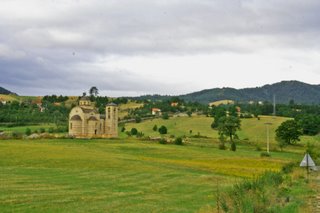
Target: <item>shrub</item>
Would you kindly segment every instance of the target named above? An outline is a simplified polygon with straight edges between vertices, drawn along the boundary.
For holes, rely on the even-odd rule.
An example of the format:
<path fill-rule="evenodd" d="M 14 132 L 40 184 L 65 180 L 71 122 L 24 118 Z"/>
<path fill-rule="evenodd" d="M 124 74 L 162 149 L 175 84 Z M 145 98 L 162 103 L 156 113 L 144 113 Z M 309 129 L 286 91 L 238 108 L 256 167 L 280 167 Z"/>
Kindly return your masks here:
<path fill-rule="evenodd" d="M 121 132 L 125 132 L 126 128 L 124 127 L 122 127 L 121 130 Z"/>
<path fill-rule="evenodd" d="M 39 131 L 40 133 L 44 133 L 45 131 L 45 129 L 44 128 L 40 128 Z"/>
<path fill-rule="evenodd" d="M 167 128 L 166 127 L 162 125 L 158 130 L 160 134 L 167 134 Z"/>
<path fill-rule="evenodd" d="M 140 138 L 144 136 L 144 133 L 142 132 L 137 132 L 136 136 Z"/>
<path fill-rule="evenodd" d="M 162 138 L 159 140 L 160 145 L 161 144 L 167 144 L 167 143 L 166 139 Z"/>
<path fill-rule="evenodd" d="M 157 131 L 158 129 L 157 125 L 154 125 L 153 130 L 153 131 Z"/>
<path fill-rule="evenodd" d="M 140 116 L 136 116 L 135 118 L 135 122 L 138 123 L 140 123 L 142 120 Z"/>
<path fill-rule="evenodd" d="M 162 116 L 162 118 L 166 120 L 170 118 L 169 117 L 168 113 L 164 113 Z"/>
<path fill-rule="evenodd" d="M 138 131 L 136 128 L 132 128 L 130 132 L 132 136 L 133 135 L 137 135 Z"/>
<path fill-rule="evenodd" d="M 54 132 L 54 128 L 52 127 L 51 126 L 48 130 L 49 133 L 53 133 Z"/>
<path fill-rule="evenodd" d="M 22 139 L 22 134 L 18 132 L 12 132 L 12 135 L 11 133 L 12 138 L 17 139 Z"/>
<path fill-rule="evenodd" d="M 174 144 L 179 145 L 183 145 L 183 141 L 181 137 L 179 137 L 175 139 Z"/>
<path fill-rule="evenodd" d="M 28 136 L 30 136 L 32 132 L 30 128 L 28 128 L 25 130 L 25 134 Z"/>
<path fill-rule="evenodd" d="M 270 153 L 266 152 L 261 152 L 260 155 L 260 157 L 271 157 Z"/>

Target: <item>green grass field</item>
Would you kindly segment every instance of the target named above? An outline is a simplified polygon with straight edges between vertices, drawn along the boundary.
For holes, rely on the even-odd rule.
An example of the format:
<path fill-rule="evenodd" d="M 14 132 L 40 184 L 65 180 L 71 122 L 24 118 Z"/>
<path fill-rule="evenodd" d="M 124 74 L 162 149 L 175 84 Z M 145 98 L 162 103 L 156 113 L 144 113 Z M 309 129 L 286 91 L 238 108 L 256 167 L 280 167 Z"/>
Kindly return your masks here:
<path fill-rule="evenodd" d="M 247 146 L 239 146 L 237 152 L 225 151 L 216 148 L 217 144 L 211 140 L 202 140 L 200 146 L 197 138 L 186 146 L 166 145 L 149 142 L 143 142 L 133 139 L 102 140 L 56 139 L 54 140 L 6 140 L 0 141 L 0 212 L 195 212 L 199 211 L 210 212 L 215 206 L 215 192 L 218 186 L 222 190 L 244 177 L 253 177 L 267 170 L 279 170 L 283 164 L 301 157 L 299 153 L 274 153 L 272 158 L 260 158 L 260 153 Z"/>
<path fill-rule="evenodd" d="M 305 150 L 304 146 L 306 142 L 318 142 L 320 137 L 302 137 L 302 146 L 288 147 L 283 152 L 273 151 L 270 158 L 260 158 L 261 151 L 256 151 L 256 144 L 265 145 L 266 129 L 265 123 L 270 122 L 274 123 L 270 127 L 271 142 L 273 147 L 277 145 L 273 139 L 274 131 L 279 124 L 288 118 L 261 117 L 261 119 L 242 119 L 242 130 L 238 133 L 242 141 L 238 143 L 236 152 L 218 149 L 217 131 L 210 129 L 212 118 L 201 116 L 169 118 L 169 120 L 157 119 L 140 123 L 126 124 L 126 129 L 137 128 L 148 136 L 160 136 L 158 132 L 154 132 L 152 128 L 155 124 L 159 127 L 164 124 L 169 130 L 168 135 L 180 136 L 185 135 L 190 136 L 199 134 L 210 138 L 189 138 L 184 146 L 173 145 L 141 140 L 121 134 L 119 139 L 49 139 L 27 140 L 0 140 L 0 212 L 216 212 L 216 191 L 226 191 L 234 184 L 245 178 L 253 178 L 267 170 L 278 171 L 287 163 L 301 161 Z M 292 189 L 292 194 L 297 197 L 293 206 L 287 212 L 298 212 L 297 202 L 307 204 L 307 197 L 311 193 L 306 185 L 300 185 Z M 26 127 L 13 127 L 5 130 L 24 132 Z M 292 176 L 300 181 L 304 171 L 298 169 L 297 173 Z M 38 129 L 43 126 L 29 126 L 29 128 Z"/>
<path fill-rule="evenodd" d="M 212 129 L 210 125 L 213 121 L 213 118 L 204 116 L 193 116 L 191 117 L 174 117 L 167 120 L 162 119 L 158 119 L 150 120 L 140 123 L 132 123 L 126 124 L 125 128 L 129 130 L 134 127 L 141 131 L 148 136 L 159 136 L 158 132 L 153 131 L 153 126 L 156 125 L 159 127 L 164 124 L 168 129 L 168 135 L 182 136 L 184 135 L 188 136 L 200 134 L 200 135 L 218 139 L 218 131 Z M 266 116 L 261 116 L 259 120 L 255 118 L 247 119 L 241 119 L 241 129 L 238 133 L 239 138 L 242 140 L 248 140 L 255 143 L 261 143 L 266 141 L 267 133 L 267 128 L 265 123 L 273 123 L 269 126 L 270 132 L 270 144 L 276 144 L 275 137 L 275 130 L 280 124 L 289 118 Z M 190 134 L 190 130 L 192 130 L 192 134 Z"/>

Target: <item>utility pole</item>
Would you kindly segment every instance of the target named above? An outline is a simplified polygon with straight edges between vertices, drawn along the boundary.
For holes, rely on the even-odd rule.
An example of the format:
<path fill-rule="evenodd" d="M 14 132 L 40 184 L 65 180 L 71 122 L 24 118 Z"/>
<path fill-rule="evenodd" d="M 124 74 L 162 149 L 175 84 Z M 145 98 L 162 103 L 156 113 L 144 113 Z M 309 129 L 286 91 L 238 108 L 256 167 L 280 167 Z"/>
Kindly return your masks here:
<path fill-rule="evenodd" d="M 270 139 L 269 135 L 270 131 L 269 130 L 269 126 L 273 124 L 269 122 L 267 122 L 266 124 L 265 122 L 267 133 L 267 153 L 269 153 L 269 149 L 270 145 L 269 147 L 270 141 Z"/>

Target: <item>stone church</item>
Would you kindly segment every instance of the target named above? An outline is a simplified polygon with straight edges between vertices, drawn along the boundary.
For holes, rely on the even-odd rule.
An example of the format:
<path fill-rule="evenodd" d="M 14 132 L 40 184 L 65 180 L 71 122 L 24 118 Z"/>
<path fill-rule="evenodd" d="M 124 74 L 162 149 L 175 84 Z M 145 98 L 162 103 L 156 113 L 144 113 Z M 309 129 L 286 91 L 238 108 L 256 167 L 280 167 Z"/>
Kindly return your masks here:
<path fill-rule="evenodd" d="M 106 105 L 106 115 L 100 115 L 98 111 L 94 106 L 89 97 L 83 96 L 80 100 L 78 106 L 74 107 L 71 111 L 69 115 L 69 135 L 79 138 L 103 137 L 107 138 L 116 137 L 118 136 L 118 107 L 116 104 L 112 103 Z"/>

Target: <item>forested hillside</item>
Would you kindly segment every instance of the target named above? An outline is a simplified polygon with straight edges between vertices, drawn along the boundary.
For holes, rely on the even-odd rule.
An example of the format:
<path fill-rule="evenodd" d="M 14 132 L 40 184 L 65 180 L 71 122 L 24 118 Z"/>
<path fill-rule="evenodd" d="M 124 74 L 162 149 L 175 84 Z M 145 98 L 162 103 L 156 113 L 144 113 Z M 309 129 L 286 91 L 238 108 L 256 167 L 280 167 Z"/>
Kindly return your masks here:
<path fill-rule="evenodd" d="M 0 94 L 14 94 L 14 93 L 2 87 L 0 87 Z"/>
<path fill-rule="evenodd" d="M 292 99 L 295 103 L 312 104 L 320 104 L 320 85 L 312 85 L 297 81 L 283 81 L 278 83 L 277 83 L 260 87 L 252 88 L 239 89 L 229 88 L 217 88 L 205 90 L 180 96 L 183 100 L 195 102 L 196 101 L 202 103 L 208 103 L 214 101 L 227 99 L 237 101 L 267 101 L 271 102 L 273 99 L 273 95 L 275 95 L 277 103 L 289 103 Z"/>

